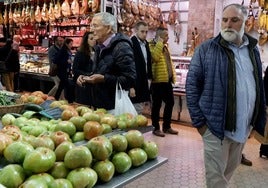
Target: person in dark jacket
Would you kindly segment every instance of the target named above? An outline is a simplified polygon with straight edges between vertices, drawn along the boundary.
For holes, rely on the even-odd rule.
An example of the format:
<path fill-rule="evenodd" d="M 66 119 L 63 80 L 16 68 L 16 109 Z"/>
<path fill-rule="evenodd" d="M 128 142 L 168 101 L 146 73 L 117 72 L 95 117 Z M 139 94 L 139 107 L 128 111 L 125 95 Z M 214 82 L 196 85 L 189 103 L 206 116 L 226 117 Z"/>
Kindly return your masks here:
<path fill-rule="evenodd" d="M 223 14 L 221 24 L 221 31 L 219 35 L 212 39 L 206 41 L 197 47 L 192 58 L 186 80 L 186 97 L 188 109 L 191 117 L 193 126 L 197 128 L 198 132 L 202 135 L 204 147 L 204 159 L 206 174 L 206 182 L 208 188 L 221 187 L 228 187 L 228 183 L 237 167 L 241 162 L 242 150 L 252 129 L 263 135 L 266 121 L 265 101 L 262 74 L 262 65 L 256 39 L 244 33 L 245 24 L 247 19 L 247 8 L 238 4 L 229 4 L 223 10 Z"/>
<path fill-rule="evenodd" d="M 0 50 L 0 54 L 1 61 L 5 61 L 6 59 L 6 65 L 7 71 L 3 73 L 2 74 L 2 78 L 3 84 L 6 88 L 7 91 L 14 91 L 14 76 L 15 72 L 19 72 L 20 68 L 19 59 L 19 55 L 17 50 L 13 49 L 12 45 L 13 43 L 12 39 L 7 39 L 6 43 Z"/>
<path fill-rule="evenodd" d="M 96 44 L 94 37 L 92 32 L 86 32 L 83 37 L 82 40 L 81 44 L 74 58 L 73 67 L 73 72 L 74 76 L 73 78 L 75 83 L 80 80 L 82 81 L 84 76 L 88 76 L 92 74 L 92 70 L 94 53 L 94 48 L 93 48 Z M 76 93 L 75 91 L 75 101 L 78 103 L 90 106 L 92 106 L 92 98 L 91 94 L 92 90 L 91 89 L 90 84 L 86 84 L 82 87 L 77 84 L 75 86 Z"/>
<path fill-rule="evenodd" d="M 72 55 L 71 51 L 73 44 L 73 40 L 70 38 L 66 38 L 62 47 L 57 54 L 56 59 L 55 57 L 55 62 L 57 65 L 58 66 L 57 75 L 60 80 L 60 82 L 57 91 L 55 95 L 55 99 L 58 101 L 63 90 L 65 90 L 65 99 L 70 103 L 74 102 L 73 101 L 73 97 L 71 93 L 75 90 L 71 88 L 69 82 L 70 68 L 72 64 Z"/>
<path fill-rule="evenodd" d="M 151 82 L 152 76 L 152 72 L 151 55 L 148 42 L 147 43 L 146 38 L 148 31 L 148 24 L 142 21 L 138 21 L 135 26 L 135 30 L 136 34 L 133 36 L 131 38 L 133 45 L 134 57 L 135 61 L 136 73 L 136 82 L 134 87 L 130 89 L 130 93 L 129 94 L 131 98 L 131 100 L 138 114 L 141 114 L 143 110 L 144 106 L 144 102 L 146 102 L 150 101 L 150 97 L 149 84 L 148 82 Z"/>
<path fill-rule="evenodd" d="M 266 106 L 268 106 L 268 66 L 265 71 L 264 78 L 264 86 L 265 92 Z M 264 157 L 268 158 L 268 145 L 266 144 L 261 144 L 259 154 L 260 157 L 266 156 Z"/>
<path fill-rule="evenodd" d="M 91 22 L 91 30 L 98 45 L 95 52 L 95 58 L 94 63 L 96 63 L 93 68 L 93 74 L 90 76 L 85 76 L 83 80 L 80 84 L 86 83 L 90 83 L 93 88 L 93 106 L 96 108 L 104 108 L 107 110 L 113 110 L 115 106 L 115 90 L 117 82 L 119 82 L 124 90 L 129 90 L 135 84 L 136 72 L 132 46 L 132 42 L 128 37 L 121 33 L 117 33 L 117 22 L 116 18 L 111 14 L 106 12 L 102 12 L 94 15 L 94 16 Z"/>
<path fill-rule="evenodd" d="M 51 67 L 52 63 L 56 64 L 55 60 L 57 56 L 57 55 L 64 43 L 64 38 L 59 36 L 58 36 L 53 40 L 55 40 L 53 45 L 49 48 L 48 53 L 49 63 Z M 60 82 L 60 80 L 57 75 L 55 76 L 51 76 L 52 80 L 53 78 L 54 84 L 54 85 L 48 93 L 49 96 L 55 96 L 56 93 Z"/>

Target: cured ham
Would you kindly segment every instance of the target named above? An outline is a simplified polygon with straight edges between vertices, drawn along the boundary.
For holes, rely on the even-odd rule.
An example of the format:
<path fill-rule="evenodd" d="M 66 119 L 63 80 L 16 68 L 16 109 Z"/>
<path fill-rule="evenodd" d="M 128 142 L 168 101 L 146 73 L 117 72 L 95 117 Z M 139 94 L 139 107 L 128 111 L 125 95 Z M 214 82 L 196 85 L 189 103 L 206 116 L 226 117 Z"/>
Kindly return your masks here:
<path fill-rule="evenodd" d="M 70 5 L 68 1 L 69 0 L 65 0 L 61 6 L 61 11 L 63 16 L 67 17 L 71 15 L 71 10 Z"/>
<path fill-rule="evenodd" d="M 49 20 L 51 22 L 55 21 L 54 8 L 54 6 L 52 2 L 51 1 L 48 12 Z"/>
<path fill-rule="evenodd" d="M 45 4 L 44 2 L 41 13 L 41 17 L 44 22 L 47 22 L 49 18 L 48 15 L 48 10 L 46 2 Z"/>
<path fill-rule="evenodd" d="M 131 10 L 133 14 L 138 15 L 139 14 L 139 10 L 137 4 L 136 3 L 132 1 L 131 4 Z"/>
<path fill-rule="evenodd" d="M 34 24 L 35 22 L 35 13 L 34 6 L 31 6 L 30 13 L 30 23 Z"/>
<path fill-rule="evenodd" d="M 30 12 L 31 14 L 31 10 L 28 4 L 27 5 L 25 9 L 25 18 L 24 19 L 26 23 L 30 23 L 31 21 L 31 17 L 30 19 L 31 15 Z"/>
<path fill-rule="evenodd" d="M 24 5 L 21 12 L 20 21 L 23 22 L 24 22 L 26 15 L 25 11 L 26 13 L 26 9 L 25 5 Z"/>
<path fill-rule="evenodd" d="M 0 24 L 1 26 L 4 22 L 4 19 L 2 13 L 0 11 Z"/>
<path fill-rule="evenodd" d="M 13 13 L 13 20 L 15 23 L 19 23 L 20 21 L 21 12 L 20 8 L 15 8 L 14 12 Z"/>
<path fill-rule="evenodd" d="M 58 0 L 56 4 L 55 3 L 54 11 L 54 15 L 56 19 L 59 19 L 61 16 L 61 6 L 59 0 Z"/>
<path fill-rule="evenodd" d="M 5 21 L 6 23 L 5 24 L 9 23 L 9 24 L 12 24 L 13 23 L 13 12 L 12 12 L 12 9 L 10 4 L 10 9 L 8 14 L 8 17 L 7 20 Z M 7 21 L 7 22 L 6 21 Z"/>
<path fill-rule="evenodd" d="M 73 0 L 71 4 L 71 11 L 73 15 L 77 15 L 81 12 L 79 12 L 80 9 L 79 4 L 77 0 Z"/>
<path fill-rule="evenodd" d="M 4 24 L 7 25 L 9 20 L 8 15 L 7 7 L 6 6 L 4 13 L 4 18 L 3 16 L 4 20 Z"/>
<path fill-rule="evenodd" d="M 99 11 L 100 1 L 101 0 L 93 0 L 92 3 L 92 12 L 95 13 Z"/>
<path fill-rule="evenodd" d="M 36 6 L 35 14 L 35 18 L 36 22 L 40 23 L 42 19 L 41 10 L 39 5 Z"/>
<path fill-rule="evenodd" d="M 80 7 L 80 14 L 86 14 L 88 11 L 88 7 L 89 9 L 88 4 L 88 0 L 82 0 L 82 7 Z"/>
<path fill-rule="evenodd" d="M 144 16 L 145 14 L 146 7 L 145 6 L 143 2 L 142 4 L 141 0 L 138 5 L 139 11 L 140 16 Z"/>

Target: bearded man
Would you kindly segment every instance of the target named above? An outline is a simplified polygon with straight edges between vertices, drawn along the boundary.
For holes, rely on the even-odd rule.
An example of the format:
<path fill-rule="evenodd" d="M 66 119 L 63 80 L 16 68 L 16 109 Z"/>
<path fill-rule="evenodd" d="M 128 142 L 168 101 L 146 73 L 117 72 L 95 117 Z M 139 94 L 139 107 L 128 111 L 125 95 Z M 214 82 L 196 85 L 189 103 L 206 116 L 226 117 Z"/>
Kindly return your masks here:
<path fill-rule="evenodd" d="M 247 19 L 247 11 L 245 7 L 238 4 L 230 4 L 223 9 L 220 34 L 214 38 L 204 42 L 197 48 L 192 58 L 186 82 L 186 92 L 187 104 L 192 121 L 193 126 L 196 127 L 202 137 L 204 146 L 204 160 L 206 172 L 206 182 L 208 188 L 223 188 L 228 187 L 229 180 L 232 176 L 234 171 L 241 162 L 242 150 L 251 130 L 254 129 L 258 132 L 263 135 L 266 121 L 265 110 L 265 103 L 262 76 L 262 68 L 260 56 L 257 46 L 257 40 L 244 33 L 245 24 Z"/>

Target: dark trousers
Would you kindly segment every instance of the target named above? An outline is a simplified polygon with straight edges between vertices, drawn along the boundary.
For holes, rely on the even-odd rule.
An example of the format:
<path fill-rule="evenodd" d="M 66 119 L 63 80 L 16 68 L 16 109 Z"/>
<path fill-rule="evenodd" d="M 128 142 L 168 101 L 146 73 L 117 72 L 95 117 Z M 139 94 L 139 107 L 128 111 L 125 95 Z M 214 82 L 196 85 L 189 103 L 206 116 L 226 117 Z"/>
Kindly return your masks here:
<path fill-rule="evenodd" d="M 14 75 L 14 91 L 20 91 L 20 86 L 19 79 L 20 81 L 19 76 L 19 72 L 15 72 Z"/>
<path fill-rule="evenodd" d="M 64 96 L 66 100 L 68 100 L 69 103 L 72 103 L 74 100 L 74 84 L 71 84 L 67 76 L 66 77 L 64 76 L 65 77 L 60 77 L 60 81 L 57 91 L 55 95 L 55 99 L 58 100 L 59 100 L 61 94 L 64 89 Z"/>
<path fill-rule="evenodd" d="M 152 99 L 152 110 L 151 114 L 152 124 L 155 128 L 155 130 L 159 130 L 160 128 L 159 122 L 160 118 L 160 111 L 163 101 L 165 104 L 163 118 L 163 129 L 168 129 L 172 126 L 170 126 L 171 122 L 172 112 L 174 104 L 173 88 L 171 83 L 169 82 L 167 83 L 152 83 L 151 85 Z"/>

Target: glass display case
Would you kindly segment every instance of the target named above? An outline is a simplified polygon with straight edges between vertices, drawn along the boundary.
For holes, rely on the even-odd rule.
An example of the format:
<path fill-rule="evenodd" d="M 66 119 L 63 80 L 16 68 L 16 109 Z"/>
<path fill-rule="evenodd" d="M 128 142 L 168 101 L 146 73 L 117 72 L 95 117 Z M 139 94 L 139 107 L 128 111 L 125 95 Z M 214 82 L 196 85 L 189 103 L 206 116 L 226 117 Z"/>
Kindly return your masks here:
<path fill-rule="evenodd" d="M 22 72 L 35 73 L 44 74 L 48 74 L 49 68 L 49 63 L 48 56 L 47 52 L 38 50 L 37 49 L 33 51 L 24 51 L 20 52 L 20 71 Z"/>
<path fill-rule="evenodd" d="M 173 56 L 172 59 L 173 62 L 175 67 L 176 73 L 176 80 L 174 88 L 175 91 L 181 92 L 185 92 L 185 89 L 186 79 L 189 67 L 191 59 L 191 57 L 177 56 Z"/>

